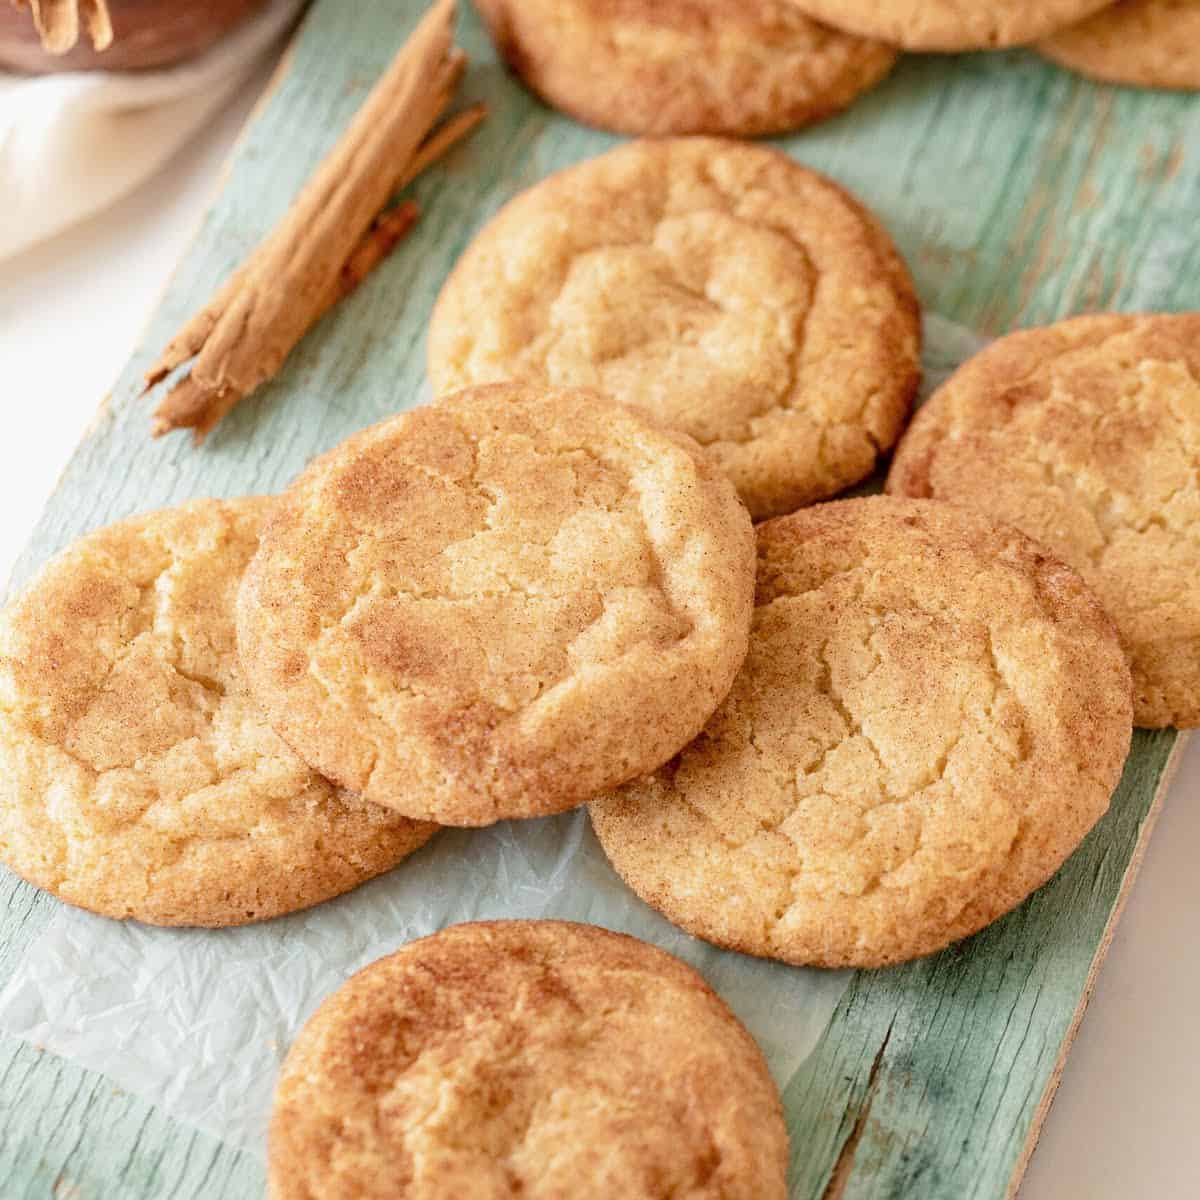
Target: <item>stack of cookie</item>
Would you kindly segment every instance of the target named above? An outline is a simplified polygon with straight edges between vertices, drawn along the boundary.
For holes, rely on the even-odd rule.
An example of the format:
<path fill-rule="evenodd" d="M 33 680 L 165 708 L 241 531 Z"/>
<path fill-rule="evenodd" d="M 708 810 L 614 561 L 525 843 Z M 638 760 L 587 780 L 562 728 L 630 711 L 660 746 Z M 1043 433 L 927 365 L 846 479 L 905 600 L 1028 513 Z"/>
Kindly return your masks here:
<path fill-rule="evenodd" d="M 508 412 L 549 404 L 522 437 L 590 411 L 616 432 L 638 411 L 652 428 L 680 430 L 674 449 L 723 469 L 758 525 L 747 656 L 703 731 L 659 768 L 590 798 L 591 821 L 613 866 L 642 898 L 684 929 L 718 945 L 799 965 L 879 967 L 938 950 L 1005 914 L 1051 876 L 1108 808 L 1134 723 L 1200 725 L 1200 364 L 1200 317 L 1088 317 L 1001 340 L 951 378 L 902 438 L 884 496 L 821 502 L 868 475 L 905 426 L 917 383 L 918 312 L 905 268 L 878 222 L 838 187 L 772 152 L 732 142 L 671 140 L 630 145 L 553 177 L 510 203 L 467 250 L 440 297 L 430 331 L 430 372 L 439 390 L 466 389 L 438 407 L 459 414 L 502 394 Z M 318 1011 L 291 1052 L 278 1084 L 269 1169 L 274 1196 L 352 1195 L 363 1177 L 403 1180 L 403 1194 L 785 1196 L 787 1152 L 774 1091 L 752 1046 L 696 978 L 656 952 L 575 925 L 531 922 L 457 927 L 411 945 L 355 977 Z M 526 663 L 545 662 L 547 641 L 531 644 L 527 621 L 559 588 L 563 529 L 589 566 L 572 599 L 595 604 L 588 630 L 542 618 L 544 638 L 565 634 L 573 678 L 539 679 L 515 710 L 480 702 L 475 681 L 515 656 L 489 620 L 468 627 L 495 649 L 456 679 L 449 709 L 431 703 L 453 672 L 439 639 L 446 575 L 478 570 L 467 513 L 453 518 L 466 544 L 431 574 L 411 575 L 416 532 L 398 559 L 349 541 L 336 549 L 376 570 L 369 589 L 326 581 L 334 611 L 368 597 L 362 615 L 401 653 L 379 657 L 428 708 L 428 723 L 407 725 L 405 771 L 448 802 L 412 814 L 461 821 L 551 809 L 542 781 L 573 802 L 593 751 L 624 772 L 667 725 L 641 685 L 693 638 L 696 613 L 670 584 L 686 559 L 689 596 L 715 567 L 727 583 L 709 612 L 742 650 L 737 521 L 702 552 L 654 553 L 634 608 L 593 594 L 631 538 L 625 530 L 580 535 L 561 494 L 546 497 L 549 463 L 524 473 L 517 442 L 501 455 L 478 443 L 460 450 L 457 424 L 416 440 L 444 455 L 438 479 L 469 471 L 491 513 L 483 524 L 506 549 L 498 590 L 524 599 L 503 618 Z M 303 679 L 312 644 L 292 630 L 330 628 L 305 612 L 305 563 L 325 579 L 333 496 L 379 497 L 393 453 L 358 468 L 337 450 L 285 504 L 275 566 L 253 566 L 243 596 L 251 622 L 276 597 L 276 612 L 251 654 L 265 674 L 277 723 L 319 699 Z M 522 735 L 545 730 L 545 699 L 560 720 L 614 665 L 609 652 L 638 671 L 624 680 L 619 724 L 592 698 L 585 747 L 543 744 L 534 770 Z M 693 658 L 694 679 L 659 673 L 653 693 L 691 716 L 677 684 L 711 704 L 713 674 Z M 355 452 L 412 441 L 411 417 L 369 433 Z M 512 499 L 524 485 L 549 523 L 517 516 Z M 396 697 L 381 673 L 368 687 L 381 707 Z M 434 462 L 404 455 L 414 489 Z M 413 499 L 385 542 L 398 553 Z M 330 667 L 353 652 L 340 636 L 328 644 Z M 720 506 L 688 512 L 695 537 Z M 509 485 L 493 472 L 500 458 L 514 460 Z M 592 440 L 588 452 L 607 464 L 615 453 Z M 659 544 L 641 501 L 642 537 Z M 363 1029 L 387 1033 L 383 1055 Z M 451 815 L 450 796 L 475 797 Z"/>
<path fill-rule="evenodd" d="M 228 926 L 274 917 L 333 897 L 398 864 L 437 830 L 343 791 L 312 770 L 271 728 L 249 691 L 235 645 L 234 600 L 272 502 L 264 497 L 231 501 L 205 500 L 128 520 L 89 534 L 54 559 L 0 618 L 0 858 L 24 878 L 70 902 L 106 916 L 174 926 Z"/>
<path fill-rule="evenodd" d="M 91 533 L 54 560 L 0 618 L 0 858 L 39 887 L 108 916 L 172 925 L 238 925 L 315 904 L 399 863 L 443 825 L 480 826 L 588 806 L 602 847 L 630 887 L 679 926 L 718 945 L 799 965 L 878 967 L 937 951 L 1005 914 L 1052 875 L 1109 807 L 1134 724 L 1200 724 L 1200 316 L 1089 317 L 1003 339 L 960 369 L 905 431 L 919 383 L 920 315 L 908 272 L 881 223 L 838 185 L 763 147 L 707 138 L 635 142 L 549 178 L 510 203 L 463 254 L 432 314 L 428 366 L 440 401 L 359 432 L 312 463 L 278 499 L 204 500 Z M 278 1196 L 403 1194 L 784 1196 L 786 1148 L 777 1094 L 750 1039 L 692 971 L 631 940 L 557 922 L 464 926 L 412 945 L 355 978 L 317 1013 L 285 1067 L 272 1138 L 272 1188 Z M 870 477 L 899 441 L 885 496 L 834 498 Z"/>
<path fill-rule="evenodd" d="M 533 92 L 576 119 L 615 132 L 638 135 L 699 134 L 754 137 L 792 131 L 837 114 L 886 77 L 902 51 L 955 52 L 1032 45 L 1046 57 L 1093 78 L 1138 86 L 1200 90 L 1200 8 L 1191 0 L 999 0 L 965 5 L 958 0 L 591 0 L 475 0 L 501 54 Z"/>

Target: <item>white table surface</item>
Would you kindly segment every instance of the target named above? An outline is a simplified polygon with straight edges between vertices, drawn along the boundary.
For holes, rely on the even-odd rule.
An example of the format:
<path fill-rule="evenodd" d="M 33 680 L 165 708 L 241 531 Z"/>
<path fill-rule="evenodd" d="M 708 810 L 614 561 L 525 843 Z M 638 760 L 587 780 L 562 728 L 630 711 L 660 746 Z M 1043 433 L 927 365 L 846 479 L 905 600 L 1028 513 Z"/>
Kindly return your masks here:
<path fill-rule="evenodd" d="M 1193 1200 L 1200 1195 L 1200 974 L 1200 736 L 1188 747 L 1080 1032 L 1021 1192 L 1021 1200 Z M 253 102 L 257 87 L 249 87 L 187 152 L 121 205 L 56 240 L 0 265 L 0 347 L 5 415 L 0 438 L 0 579 L 5 579 L 73 447 L 140 337 L 141 329 L 212 196 L 219 167 Z"/>

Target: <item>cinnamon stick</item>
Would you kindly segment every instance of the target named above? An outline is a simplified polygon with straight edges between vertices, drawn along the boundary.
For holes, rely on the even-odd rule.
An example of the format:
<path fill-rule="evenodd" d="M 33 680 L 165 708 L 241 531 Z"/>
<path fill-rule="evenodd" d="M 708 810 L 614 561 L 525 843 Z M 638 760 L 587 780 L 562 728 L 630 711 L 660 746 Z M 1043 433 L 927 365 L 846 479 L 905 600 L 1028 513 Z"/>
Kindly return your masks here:
<path fill-rule="evenodd" d="M 315 318 L 314 323 L 340 300 L 353 292 L 362 281 L 394 248 L 417 220 L 419 209 L 409 200 L 385 212 L 374 222 L 342 268 Z M 241 397 L 232 389 L 214 392 L 197 384 L 191 375 L 183 379 L 160 403 L 153 416 L 152 433 L 156 437 L 178 428 L 192 428 L 197 440 L 202 440 L 236 404 Z M 240 286 L 236 274 L 226 286 Z"/>
<path fill-rule="evenodd" d="M 484 115 L 480 108 L 469 110 L 429 133 L 449 104 L 465 67 L 465 55 L 452 44 L 456 0 L 436 0 L 334 147 L 276 228 L 172 340 L 146 376 L 147 389 L 193 358 L 190 374 L 175 386 L 154 412 L 154 435 L 189 426 L 199 441 L 244 397 L 275 375 L 307 330 L 391 250 L 416 218 L 415 208 L 402 206 L 379 217 L 391 195 L 468 133 Z"/>
<path fill-rule="evenodd" d="M 486 106 L 477 103 L 449 119 L 431 134 L 420 146 L 397 184 L 398 189 L 406 186 L 442 157 L 477 126 L 487 115 Z"/>
<path fill-rule="evenodd" d="M 58 55 L 65 54 L 77 44 L 80 35 L 81 19 L 95 50 L 101 51 L 109 47 L 113 40 L 113 28 L 106 0 L 12 0 L 17 9 L 32 7 L 33 18 L 44 48 L 50 53 Z"/>
<path fill-rule="evenodd" d="M 419 211 L 415 203 L 407 201 L 380 215 L 354 250 L 339 274 L 335 291 L 329 299 L 329 307 L 354 291 L 371 270 L 387 257 L 416 221 Z"/>

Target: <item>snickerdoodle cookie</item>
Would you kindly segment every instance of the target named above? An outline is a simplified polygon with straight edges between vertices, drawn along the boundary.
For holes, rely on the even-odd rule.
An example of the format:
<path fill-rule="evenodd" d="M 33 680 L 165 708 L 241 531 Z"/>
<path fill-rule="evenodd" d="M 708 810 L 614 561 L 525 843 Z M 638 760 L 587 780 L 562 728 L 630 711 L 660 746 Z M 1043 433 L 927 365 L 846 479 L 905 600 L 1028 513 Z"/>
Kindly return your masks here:
<path fill-rule="evenodd" d="M 715 134 L 756 136 L 790 131 L 836 113 L 885 76 L 898 56 L 892 47 L 835 30 L 807 18 L 787 0 L 583 0 L 475 0 L 501 53 L 530 88 L 551 104 L 592 125 L 628 134 Z"/>
<path fill-rule="evenodd" d="M 686 930 L 720 945 L 797 964 L 880 966 L 927 954 L 972 933 L 1013 908 L 1054 873 L 1108 806 L 1131 739 L 1129 671 L 1111 624 L 1080 577 L 1015 530 L 955 506 L 874 496 L 817 506 L 760 526 L 758 591 L 749 657 L 726 701 L 700 737 L 658 773 L 593 803 L 590 810 L 599 839 L 616 869 L 640 896 Z"/>
<path fill-rule="evenodd" d="M 1122 0 L 1093 17 L 1038 44 L 1038 50 L 1052 60 L 1095 79 L 1154 88 L 1200 90 L 1200 4 L 1195 0 Z"/>
<path fill-rule="evenodd" d="M 636 142 L 554 175 L 512 201 L 476 238 L 453 271 L 437 303 L 429 333 L 429 370 L 437 390 L 512 378 L 597 388 L 696 438 L 726 472 L 756 518 L 782 513 L 833 494 L 865 477 L 901 433 L 919 381 L 920 315 L 907 271 L 885 231 L 861 205 L 837 185 L 770 148 L 699 138 Z"/>
<path fill-rule="evenodd" d="M 245 688 L 235 650 L 234 599 L 242 571 L 255 549 L 268 500 L 255 498 L 229 502 L 209 500 L 133 518 L 86 535 L 53 560 L 0 618 L 0 859 L 28 880 L 70 902 L 104 915 L 166 925 L 231 926 L 286 913 L 337 895 L 396 865 L 435 831 L 341 792 L 306 766 L 273 732 Z"/>
<path fill-rule="evenodd" d="M 728 482 L 689 439 L 657 428 L 636 413 L 592 393 L 519 385 L 475 388 L 367 429 L 315 461 L 282 497 L 245 578 L 238 605 L 239 644 L 248 677 L 277 731 L 316 767 L 344 786 L 409 815 L 465 826 L 561 811 L 659 765 L 695 735 L 724 696 L 745 654 L 753 596 L 754 542 L 749 518 Z"/>
<path fill-rule="evenodd" d="M 1087 17 L 1113 2 L 1110 0 L 932 0 L 790 0 L 806 14 L 847 31 L 918 51 L 951 51 L 996 48 L 1032 42 Z"/>
<path fill-rule="evenodd" d="M 1092 586 L 1117 627 L 1133 666 L 1135 723 L 1147 727 L 1200 725 L 1200 314 L 1136 316 L 1108 315 L 1084 317 L 1003 337 L 965 364 L 931 399 L 900 446 L 887 483 L 889 492 L 967 504 L 1018 527 L 1076 568 Z"/>
<path fill-rule="evenodd" d="M 296 1039 L 281 1070 L 270 1131 L 267 1175 L 273 1200 L 354 1198 L 576 1200 L 784 1200 L 788 1147 L 779 1094 L 750 1035 L 695 971 L 666 953 L 634 939 L 591 926 L 554 921 L 507 921 L 454 926 L 408 945 L 357 974 L 323 1003 Z"/>

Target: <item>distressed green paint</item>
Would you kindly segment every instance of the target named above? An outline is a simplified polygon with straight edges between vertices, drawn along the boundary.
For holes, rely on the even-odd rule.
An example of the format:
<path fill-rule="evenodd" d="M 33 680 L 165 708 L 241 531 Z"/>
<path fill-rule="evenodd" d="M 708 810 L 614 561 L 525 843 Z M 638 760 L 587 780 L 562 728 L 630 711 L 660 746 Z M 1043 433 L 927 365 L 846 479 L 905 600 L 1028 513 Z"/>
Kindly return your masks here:
<path fill-rule="evenodd" d="M 1056 1080 L 1056 1070 L 1113 912 L 1125 889 L 1131 853 L 1152 820 L 1157 787 L 1179 736 L 1169 732 L 1139 732 L 1111 810 L 1055 879 L 1009 917 L 941 955 L 886 971 L 857 973 L 817 1051 L 796 1074 L 786 1092 L 794 1162 L 793 1198 L 822 1196 L 843 1148 L 850 1171 L 837 1195 L 844 1200 L 894 1200 L 935 1197 L 951 1200 L 1001 1200 L 1031 1135 L 1041 1099 Z"/>
<path fill-rule="evenodd" d="M 278 87 L 239 146 L 228 181 L 115 391 L 69 465 L 14 575 L 18 585 L 50 554 L 86 529 L 137 511 L 197 496 L 279 490 L 309 458 L 351 431 L 422 399 L 425 318 L 443 278 L 474 231 L 506 198 L 551 170 L 604 150 L 616 140 L 551 115 L 505 76 L 470 15 L 464 32 L 473 60 L 466 98 L 487 100 L 493 115 L 469 145 L 413 188 L 425 215 L 398 253 L 304 342 L 276 381 L 238 409 L 198 453 L 184 436 L 149 441 L 149 402 L 138 398 L 140 374 L 172 333 L 267 230 L 334 139 L 417 18 L 417 0 L 316 0 Z M 785 143 L 791 154 L 842 179 L 881 214 L 909 259 L 926 306 L 954 320 L 992 333 L 1091 307 L 1200 308 L 1200 241 L 1192 232 L 1200 181 L 1200 106 L 1183 96 L 1117 91 L 1082 82 L 1020 51 L 986 56 L 906 59 L 888 81 L 844 116 Z M 924 963 L 855 977 L 822 1044 L 786 1090 L 794 1147 L 794 1197 L 1000 1199 L 1009 1189 L 1125 886 L 1175 737 L 1139 734 L 1114 810 L 1054 882 L 1017 913 L 965 945 Z M 262 1164 L 168 1119 L 99 1076 L 0 1036 L 0 1196 L 12 1198 L 254 1197 L 262 1191 Z M 51 915 L 55 901 L 1 873 L 0 981 Z"/>

